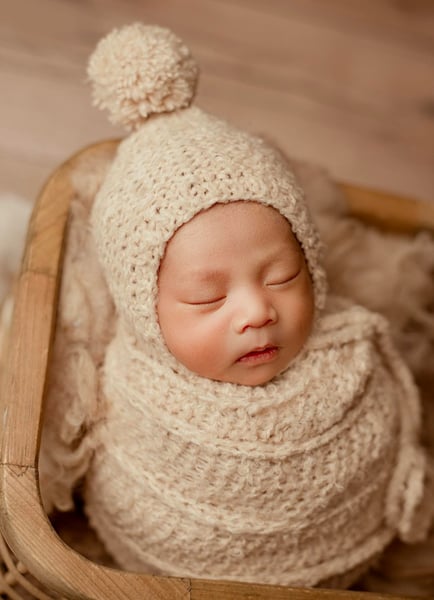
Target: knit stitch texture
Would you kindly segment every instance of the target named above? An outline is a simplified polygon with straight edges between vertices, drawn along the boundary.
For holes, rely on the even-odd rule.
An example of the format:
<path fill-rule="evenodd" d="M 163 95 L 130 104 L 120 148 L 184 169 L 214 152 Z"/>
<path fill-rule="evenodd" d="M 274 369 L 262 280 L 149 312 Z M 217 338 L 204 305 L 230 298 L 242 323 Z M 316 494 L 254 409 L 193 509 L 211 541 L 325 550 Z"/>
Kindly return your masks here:
<path fill-rule="evenodd" d="M 103 393 L 108 404 L 104 420 L 92 431 L 96 451 L 88 478 L 86 501 L 91 522 L 107 546 L 123 566 L 139 570 L 148 569 L 170 575 L 210 577 L 294 585 L 312 585 L 363 564 L 383 549 L 396 534 L 409 541 L 424 535 L 428 521 L 417 514 L 424 496 L 425 457 L 417 442 L 420 420 L 417 395 L 409 374 L 391 345 L 384 319 L 356 306 L 345 310 L 329 309 L 303 352 L 285 372 L 266 385 L 253 388 L 211 381 L 182 370 L 173 371 L 164 363 L 140 348 L 121 323 L 105 359 Z"/>

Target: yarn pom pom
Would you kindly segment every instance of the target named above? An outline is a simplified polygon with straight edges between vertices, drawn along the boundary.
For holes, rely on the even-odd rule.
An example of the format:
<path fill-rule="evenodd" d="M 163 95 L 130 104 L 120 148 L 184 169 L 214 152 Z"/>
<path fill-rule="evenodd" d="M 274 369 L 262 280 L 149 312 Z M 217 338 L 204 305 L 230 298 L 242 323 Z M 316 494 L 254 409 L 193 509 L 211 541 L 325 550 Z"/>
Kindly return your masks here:
<path fill-rule="evenodd" d="M 88 75 L 93 84 L 93 102 L 98 108 L 109 110 L 109 118 L 111 122 L 125 126 L 128 130 L 135 129 L 153 113 L 169 112 L 189 106 L 194 96 L 198 75 L 198 67 L 189 50 L 177 36 L 167 29 L 156 26 L 147 26 L 140 23 L 114 30 L 99 42 L 89 61 L 88 68 Z"/>

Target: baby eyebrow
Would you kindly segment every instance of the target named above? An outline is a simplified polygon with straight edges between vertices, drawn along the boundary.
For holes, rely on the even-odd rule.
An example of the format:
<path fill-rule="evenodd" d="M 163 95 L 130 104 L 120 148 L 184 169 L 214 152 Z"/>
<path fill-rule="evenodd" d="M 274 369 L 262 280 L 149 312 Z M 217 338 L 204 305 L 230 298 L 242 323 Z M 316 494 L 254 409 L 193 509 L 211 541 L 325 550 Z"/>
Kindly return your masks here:
<path fill-rule="evenodd" d="M 205 270 L 200 270 L 191 272 L 188 276 L 188 278 L 196 282 L 201 283 L 220 283 L 224 281 L 226 277 L 224 272 L 216 269 L 209 269 Z"/>

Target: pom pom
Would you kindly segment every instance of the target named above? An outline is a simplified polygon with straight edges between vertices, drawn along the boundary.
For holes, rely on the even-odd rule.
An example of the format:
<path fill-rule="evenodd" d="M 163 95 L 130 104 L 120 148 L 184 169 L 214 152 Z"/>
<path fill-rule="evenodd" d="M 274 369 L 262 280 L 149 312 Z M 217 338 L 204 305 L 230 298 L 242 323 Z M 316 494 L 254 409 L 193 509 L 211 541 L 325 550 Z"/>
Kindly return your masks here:
<path fill-rule="evenodd" d="M 189 50 L 177 36 L 167 29 L 156 26 L 146 26 L 140 23 L 114 30 L 99 42 L 89 61 L 88 68 L 88 75 L 93 84 L 93 102 L 98 108 L 109 110 L 109 118 L 111 122 L 125 126 L 129 130 L 136 129 L 153 113 L 169 112 L 189 106 L 194 96 L 198 75 L 198 67 Z"/>

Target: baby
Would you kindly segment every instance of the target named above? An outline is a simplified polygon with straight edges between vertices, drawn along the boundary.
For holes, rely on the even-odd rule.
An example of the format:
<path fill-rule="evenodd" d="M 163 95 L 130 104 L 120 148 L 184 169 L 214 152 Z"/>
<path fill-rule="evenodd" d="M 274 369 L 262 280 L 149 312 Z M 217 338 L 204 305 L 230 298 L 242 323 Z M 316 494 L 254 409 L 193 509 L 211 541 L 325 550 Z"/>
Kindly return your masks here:
<path fill-rule="evenodd" d="M 288 585 L 349 585 L 397 535 L 407 542 L 425 537 L 432 514 L 426 498 L 426 457 L 418 442 L 421 410 L 411 376 L 391 344 L 387 324 L 380 316 L 336 298 L 327 298 L 320 243 L 295 177 L 280 154 L 266 143 L 192 106 L 198 68 L 185 45 L 168 30 L 138 24 L 116 31 L 100 42 L 88 65 L 97 105 L 109 109 L 113 120 L 135 130 L 121 145 L 93 204 L 91 224 L 97 255 L 116 308 L 115 326 L 98 371 L 97 409 L 84 416 L 59 396 L 47 404 L 56 410 L 55 426 L 42 445 L 46 455 L 56 431 L 65 431 L 65 423 L 81 422 L 80 440 L 64 437 L 71 456 L 50 454 L 62 475 L 74 464 L 74 480 L 84 475 L 86 512 L 103 541 L 124 568 L 181 576 L 206 577 Z M 59 506 L 63 491 L 53 484 L 50 501 Z"/>

